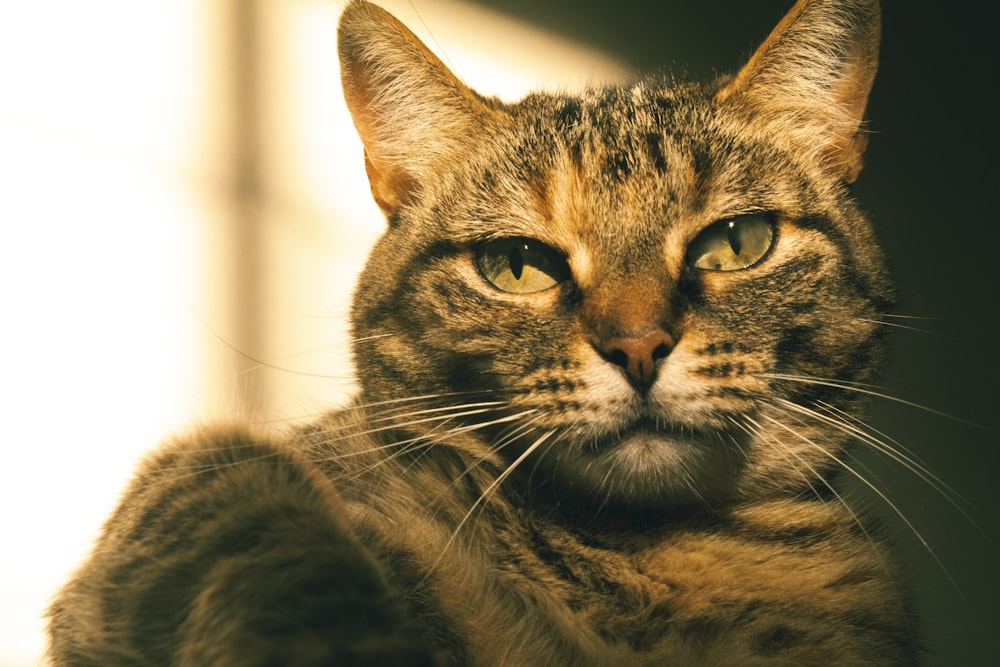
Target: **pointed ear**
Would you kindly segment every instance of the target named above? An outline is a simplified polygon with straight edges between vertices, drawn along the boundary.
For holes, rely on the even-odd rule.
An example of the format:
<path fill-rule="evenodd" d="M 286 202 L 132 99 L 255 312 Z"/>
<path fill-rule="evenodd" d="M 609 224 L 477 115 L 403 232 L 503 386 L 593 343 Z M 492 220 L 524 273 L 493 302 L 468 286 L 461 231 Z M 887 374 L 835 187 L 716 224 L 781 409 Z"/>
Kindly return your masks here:
<path fill-rule="evenodd" d="M 348 107 L 365 148 L 365 162 L 374 199 L 389 217 L 410 197 L 437 164 L 451 156 L 480 129 L 489 110 L 481 98 L 459 81 L 419 39 L 395 18 L 377 6 L 356 0 L 348 5 L 340 19 L 338 41 L 343 87 Z"/>
<path fill-rule="evenodd" d="M 847 183 L 853 182 L 861 171 L 867 138 L 863 126 L 864 112 L 877 67 L 880 32 L 880 12 L 877 0 L 799 0 L 735 78 L 717 94 L 717 101 L 745 106 L 769 136 L 801 137 L 803 146 L 816 150 L 830 172 Z"/>

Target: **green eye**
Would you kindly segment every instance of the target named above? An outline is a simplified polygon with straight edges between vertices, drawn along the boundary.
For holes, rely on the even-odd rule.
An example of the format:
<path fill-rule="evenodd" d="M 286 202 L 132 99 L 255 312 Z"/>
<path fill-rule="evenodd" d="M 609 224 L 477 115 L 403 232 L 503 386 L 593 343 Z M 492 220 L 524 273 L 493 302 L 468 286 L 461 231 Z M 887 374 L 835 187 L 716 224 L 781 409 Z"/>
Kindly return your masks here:
<path fill-rule="evenodd" d="M 569 278 L 570 271 L 565 259 L 558 251 L 535 240 L 524 238 L 505 238 L 491 241 L 480 247 L 476 254 L 476 264 L 485 280 L 498 289 L 506 292 L 523 294 L 546 290 Z"/>
<path fill-rule="evenodd" d="M 763 258 L 771 247 L 774 239 L 774 226 L 769 218 L 758 214 L 749 214 L 714 223 L 702 231 L 689 245 L 686 256 L 689 264 L 699 269 L 721 271 L 732 271 L 748 268 Z"/>

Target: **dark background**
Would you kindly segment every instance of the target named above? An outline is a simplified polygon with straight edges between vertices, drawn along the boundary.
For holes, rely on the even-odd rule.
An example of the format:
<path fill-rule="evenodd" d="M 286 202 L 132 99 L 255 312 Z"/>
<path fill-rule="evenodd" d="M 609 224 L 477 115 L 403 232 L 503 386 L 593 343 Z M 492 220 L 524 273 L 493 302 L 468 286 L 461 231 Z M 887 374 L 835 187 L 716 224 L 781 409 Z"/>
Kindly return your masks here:
<path fill-rule="evenodd" d="M 889 256 L 900 289 L 897 313 L 921 319 L 901 320 L 892 337 L 893 355 L 883 382 L 884 392 L 927 408 L 878 400 L 872 407 L 870 423 L 913 453 L 954 493 L 957 509 L 948 498 L 899 464 L 868 452 L 861 453 L 869 474 L 906 520 L 901 520 L 887 503 L 867 492 L 872 508 L 892 520 L 911 566 L 924 621 L 928 666 L 1000 665 L 1000 638 L 995 636 L 1000 613 L 1000 545 L 998 473 L 1000 469 L 1000 408 L 997 404 L 1000 355 L 997 351 L 998 296 L 997 261 L 1000 250 L 995 198 L 1000 185 L 995 89 L 1000 81 L 1000 57 L 997 4 L 892 0 L 883 3 L 883 39 L 880 72 L 869 104 L 872 135 L 865 168 L 854 192 L 870 215 Z M 630 0 L 612 4 L 603 0 L 480 0 L 483 4 L 608 51 L 642 71 L 666 70 L 702 79 L 737 69 L 791 5 L 792 0 Z"/>

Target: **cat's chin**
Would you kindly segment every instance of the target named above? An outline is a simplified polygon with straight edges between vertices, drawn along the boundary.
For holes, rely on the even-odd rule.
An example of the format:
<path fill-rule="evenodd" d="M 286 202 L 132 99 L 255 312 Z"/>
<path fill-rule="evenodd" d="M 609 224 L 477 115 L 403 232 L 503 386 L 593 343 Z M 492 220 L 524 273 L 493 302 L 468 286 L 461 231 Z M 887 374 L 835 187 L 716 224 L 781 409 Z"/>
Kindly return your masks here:
<path fill-rule="evenodd" d="M 641 508 L 667 512 L 688 510 L 695 507 L 712 507 L 728 500 L 734 480 L 743 466 L 742 448 L 727 435 L 663 429 L 642 425 L 598 440 L 572 447 L 559 446 L 560 451 L 551 455 L 548 469 L 554 488 L 568 491 L 602 507 L 626 509 Z"/>
<path fill-rule="evenodd" d="M 700 456 L 698 442 L 693 438 L 672 433 L 668 434 L 645 428 L 640 428 L 600 449 L 605 450 L 603 455 L 613 460 L 615 466 L 637 474 L 655 475 L 665 470 L 683 469 L 690 458 Z"/>

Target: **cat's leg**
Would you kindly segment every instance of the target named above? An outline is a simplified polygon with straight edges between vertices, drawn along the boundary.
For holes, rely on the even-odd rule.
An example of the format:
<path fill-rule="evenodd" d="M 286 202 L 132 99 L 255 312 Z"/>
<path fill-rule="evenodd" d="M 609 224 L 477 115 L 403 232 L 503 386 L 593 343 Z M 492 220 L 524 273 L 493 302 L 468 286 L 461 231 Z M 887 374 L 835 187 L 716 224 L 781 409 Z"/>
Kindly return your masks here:
<path fill-rule="evenodd" d="M 401 600 L 346 525 L 344 506 L 328 480 L 297 452 L 236 432 L 213 434 L 170 446 L 153 455 L 143 466 L 101 535 L 92 556 L 57 598 L 50 612 L 50 655 L 55 665 L 208 665 L 242 667 L 258 665 L 431 665 L 435 659 Z"/>

